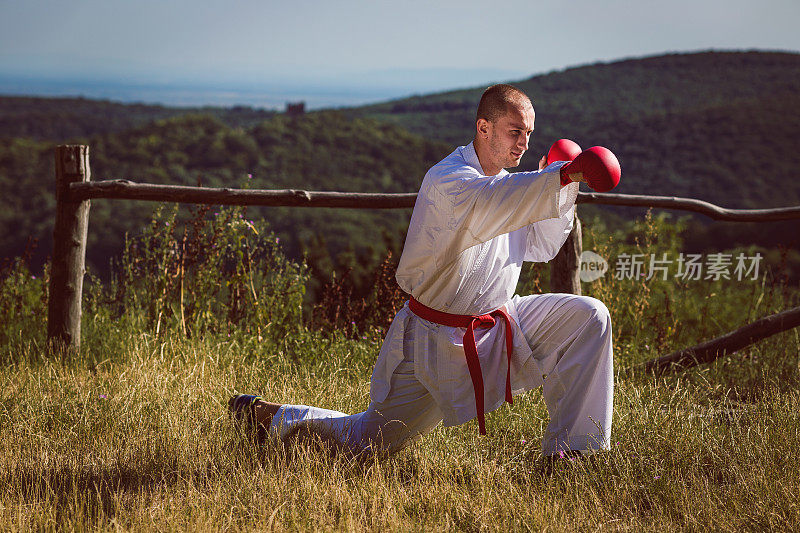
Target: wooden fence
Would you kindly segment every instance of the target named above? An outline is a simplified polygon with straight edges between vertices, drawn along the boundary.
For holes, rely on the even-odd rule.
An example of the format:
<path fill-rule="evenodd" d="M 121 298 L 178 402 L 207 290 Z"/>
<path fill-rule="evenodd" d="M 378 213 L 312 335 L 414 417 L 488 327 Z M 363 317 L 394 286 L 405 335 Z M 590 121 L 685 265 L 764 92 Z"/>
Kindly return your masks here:
<path fill-rule="evenodd" d="M 63 145 L 56 148 L 55 158 L 56 178 L 56 211 L 48 309 L 48 340 L 65 348 L 78 348 L 80 343 L 82 286 L 84 275 L 90 199 L 108 198 L 203 204 L 381 209 L 413 208 L 417 193 L 393 194 L 318 192 L 299 190 L 262 190 L 158 185 L 119 180 L 92 182 L 89 161 L 89 147 L 84 145 Z M 703 214 L 716 220 L 731 221 L 775 221 L 800 219 L 800 206 L 771 209 L 728 209 L 695 199 L 672 197 L 587 193 L 580 192 L 576 203 L 599 204 L 684 210 Z M 573 231 L 557 256 L 551 263 L 551 291 L 580 294 L 580 258 L 582 247 L 580 221 L 577 217 Z"/>

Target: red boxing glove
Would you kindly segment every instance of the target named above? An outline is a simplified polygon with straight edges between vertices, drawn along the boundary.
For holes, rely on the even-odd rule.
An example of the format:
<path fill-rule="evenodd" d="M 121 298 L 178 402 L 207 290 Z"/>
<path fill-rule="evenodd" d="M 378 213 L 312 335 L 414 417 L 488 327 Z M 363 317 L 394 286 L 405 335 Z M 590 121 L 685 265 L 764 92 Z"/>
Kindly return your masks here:
<path fill-rule="evenodd" d="M 594 146 L 582 152 L 571 162 L 561 167 L 561 179 L 563 184 L 565 179 L 572 181 L 585 181 L 590 188 L 597 192 L 606 192 L 614 188 L 619 182 L 621 174 L 621 168 L 615 155 L 607 148 L 600 146 Z"/>
<path fill-rule="evenodd" d="M 573 141 L 568 139 L 560 139 L 551 146 L 548 152 L 546 162 L 549 164 L 555 161 L 572 161 L 581 153 L 581 149 L 579 145 Z M 572 182 L 568 177 L 561 174 L 561 186 L 567 185 Z"/>

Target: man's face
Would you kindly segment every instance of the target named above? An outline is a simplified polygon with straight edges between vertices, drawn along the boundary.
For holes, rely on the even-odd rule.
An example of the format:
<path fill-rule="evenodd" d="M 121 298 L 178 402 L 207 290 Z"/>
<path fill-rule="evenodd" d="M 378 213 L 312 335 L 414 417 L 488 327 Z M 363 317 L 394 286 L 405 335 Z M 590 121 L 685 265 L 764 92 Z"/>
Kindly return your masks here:
<path fill-rule="evenodd" d="M 523 107 L 517 106 L 510 106 L 506 113 L 493 122 L 484 121 L 485 130 L 488 135 L 488 141 L 487 145 L 489 149 L 491 161 L 490 160 L 492 174 L 495 169 L 510 168 L 518 166 L 523 155 L 528 148 L 529 139 L 534 127 L 535 114 L 532 107 L 528 104 Z"/>

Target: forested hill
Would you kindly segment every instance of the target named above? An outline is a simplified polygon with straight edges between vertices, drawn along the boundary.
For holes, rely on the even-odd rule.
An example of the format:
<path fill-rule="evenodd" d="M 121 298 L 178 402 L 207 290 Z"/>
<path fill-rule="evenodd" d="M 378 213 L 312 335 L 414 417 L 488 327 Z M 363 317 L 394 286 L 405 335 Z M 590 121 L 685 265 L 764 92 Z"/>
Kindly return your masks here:
<path fill-rule="evenodd" d="M 554 140 L 565 136 L 586 147 L 599 144 L 608 146 L 619 156 L 623 169 L 623 181 L 615 193 L 691 196 L 731 207 L 768 207 L 800 204 L 800 180 L 786 179 L 799 173 L 800 160 L 800 54 L 763 52 L 709 52 L 670 55 L 583 66 L 512 82 L 532 97 L 536 111 L 536 128 L 529 153 L 523 160 L 523 168 L 531 168 Z M 477 88 L 409 98 L 350 110 L 352 116 L 368 116 L 395 124 L 430 139 L 437 139 L 460 145 L 472 138 L 475 108 L 484 86 Z"/>
<path fill-rule="evenodd" d="M 212 107 L 167 107 L 159 105 L 137 104 L 126 104 L 104 100 L 97 100 L 82 98 L 46 98 L 15 96 L 1 96 L 0 101 L 0 138 L 13 138 L 22 137 L 31 139 L 52 141 L 59 144 L 71 139 L 125 131 L 159 120 L 191 114 L 202 114 L 215 117 L 231 126 L 251 126 L 274 116 L 276 112 L 240 106 L 230 108 Z"/>
<path fill-rule="evenodd" d="M 474 126 L 474 111 L 483 86 L 344 110 L 315 112 L 296 117 L 248 108 L 170 108 L 78 99 L 0 98 L 0 258 L 20 254 L 29 235 L 41 239 L 41 256 L 50 252 L 53 215 L 53 145 L 68 142 L 90 144 L 93 179 L 125 178 L 151 182 L 253 187 L 405 192 L 415 191 L 426 169 L 457 145 L 469 142 Z M 538 114 L 530 153 L 523 160 L 522 169 L 530 169 L 556 138 L 570 137 L 585 147 L 601 144 L 614 150 L 623 166 L 623 181 L 615 192 L 697 197 L 728 207 L 773 207 L 800 204 L 800 149 L 800 54 L 757 52 L 726 53 L 712 52 L 655 57 L 579 67 L 513 82 L 532 96 Z M 385 236 L 397 246 L 409 213 L 335 210 L 262 209 L 291 255 L 298 258 L 304 245 L 312 253 L 326 248 L 356 267 L 383 253 Z M 89 261 L 101 269 L 119 249 L 125 232 L 136 234 L 152 211 L 151 203 L 98 200 L 91 205 Z M 715 224 L 693 230 L 689 236 L 716 249 L 744 241 L 797 246 L 798 225 Z"/>
<path fill-rule="evenodd" d="M 452 150 L 446 143 L 425 140 L 398 127 L 368 119 L 349 120 L 336 111 L 324 111 L 297 117 L 278 115 L 247 128 L 232 127 L 208 115 L 185 115 L 157 121 L 129 130 L 73 140 L 89 144 L 92 180 L 122 178 L 149 183 L 197 185 L 216 187 L 291 188 L 377 192 L 404 192 L 416 190 L 426 169 Z M 379 211 L 281 208 L 250 208 L 251 217 L 265 217 L 282 239 L 282 247 L 294 258 L 302 257 L 303 247 L 313 254 L 317 265 L 324 269 L 328 250 L 333 257 L 342 254 L 340 267 L 369 268 L 385 253 L 386 247 L 398 248 L 410 214 L 407 210 L 383 210 Z M 55 199 L 54 192 L 53 143 L 14 137 L 0 144 L 0 258 L 21 255 L 29 236 L 39 239 L 39 253 L 34 259 L 39 264 L 51 250 Z M 115 200 L 94 200 L 91 205 L 87 259 L 95 272 L 107 269 L 110 259 L 121 251 L 125 235 L 138 235 L 153 213 L 153 203 Z"/>

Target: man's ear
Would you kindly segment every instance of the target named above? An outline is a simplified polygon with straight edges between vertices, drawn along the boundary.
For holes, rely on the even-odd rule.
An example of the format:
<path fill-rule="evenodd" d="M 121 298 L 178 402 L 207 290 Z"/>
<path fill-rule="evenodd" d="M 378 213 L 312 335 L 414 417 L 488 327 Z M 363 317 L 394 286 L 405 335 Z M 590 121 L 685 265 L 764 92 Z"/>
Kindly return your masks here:
<path fill-rule="evenodd" d="M 482 118 L 478 119 L 476 125 L 477 134 L 483 137 L 488 138 L 491 132 L 491 123 L 485 119 Z"/>

